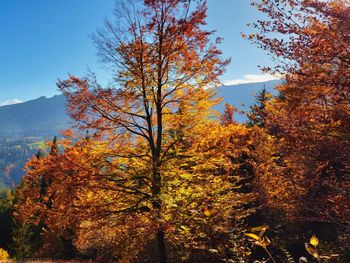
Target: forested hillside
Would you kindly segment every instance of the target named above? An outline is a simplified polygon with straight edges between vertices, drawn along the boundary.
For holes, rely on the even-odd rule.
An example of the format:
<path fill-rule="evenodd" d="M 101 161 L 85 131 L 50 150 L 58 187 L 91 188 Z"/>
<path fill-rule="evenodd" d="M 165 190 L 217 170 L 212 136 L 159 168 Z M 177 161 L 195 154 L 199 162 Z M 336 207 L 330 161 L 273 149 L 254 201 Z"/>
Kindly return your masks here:
<path fill-rule="evenodd" d="M 36 153 L 41 150 L 44 150 L 45 146 L 43 141 L 39 141 L 44 138 L 38 137 L 0 137 L 0 167 L 1 185 L 14 186 L 18 185 L 21 180 L 24 173 L 24 164 Z"/>
<path fill-rule="evenodd" d="M 10 186 L 15 186 L 19 184 L 24 173 L 24 164 L 35 154 L 39 151 L 45 149 L 45 141 L 52 140 L 54 136 L 59 136 L 60 131 L 69 127 L 69 118 L 65 109 L 66 99 L 61 95 L 50 98 L 41 97 L 37 99 L 17 104 L 0 107 L 0 176 L 3 184 Z"/>

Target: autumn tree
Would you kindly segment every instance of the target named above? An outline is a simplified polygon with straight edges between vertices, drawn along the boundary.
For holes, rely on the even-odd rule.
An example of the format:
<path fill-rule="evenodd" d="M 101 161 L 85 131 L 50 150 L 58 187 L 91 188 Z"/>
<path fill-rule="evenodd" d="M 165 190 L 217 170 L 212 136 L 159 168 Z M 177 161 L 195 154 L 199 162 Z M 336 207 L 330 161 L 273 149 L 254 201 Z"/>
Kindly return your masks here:
<path fill-rule="evenodd" d="M 150 201 L 143 196 L 151 192 L 147 178 L 140 178 L 141 173 L 147 175 L 148 163 L 137 158 L 111 158 L 122 145 L 115 141 L 112 147 L 108 147 L 111 142 L 89 138 L 71 138 L 59 142 L 65 149 L 58 155 L 35 156 L 27 165 L 27 172 L 24 178 L 27 186 L 17 190 L 19 199 L 15 207 L 16 217 L 24 226 L 17 236 L 27 232 L 30 236 L 34 227 L 39 226 L 42 245 L 36 248 L 35 256 L 67 257 L 69 240 L 79 254 L 103 260 L 128 261 L 144 260 L 153 248 L 150 241 L 157 225 L 153 221 Z M 207 120 L 190 131 L 183 130 L 182 139 L 176 153 L 177 158 L 170 158 L 165 165 L 163 175 L 163 197 L 162 222 L 167 233 L 168 247 L 170 247 L 169 257 L 175 261 L 194 260 L 201 261 L 210 258 L 215 261 L 232 258 L 244 258 L 247 252 L 237 234 L 242 235 L 242 228 L 244 221 L 255 209 L 248 206 L 255 198 L 255 194 L 245 192 L 244 186 L 246 178 L 241 157 L 249 151 L 249 130 L 242 125 L 234 124 L 223 126 L 216 122 Z M 43 174 L 50 174 L 52 179 L 45 189 L 46 201 L 50 200 L 50 206 L 45 205 L 40 183 Z M 18 239 L 23 254 L 27 248 Z M 142 144 L 136 151 L 141 154 L 144 150 Z M 154 260 L 155 255 L 151 253 L 149 260 Z"/>
<path fill-rule="evenodd" d="M 226 125 L 233 124 L 235 123 L 234 116 L 235 111 L 236 113 L 236 109 L 233 105 L 226 103 L 225 102 L 225 106 L 224 111 L 220 118 L 221 122 L 222 125 Z"/>
<path fill-rule="evenodd" d="M 273 196 L 280 201 L 272 203 L 300 219 L 317 222 L 323 222 L 338 226 L 342 229 L 340 236 L 349 226 L 349 151 L 349 125 L 350 121 L 349 108 L 349 77 L 350 69 L 349 58 L 350 30 L 349 26 L 350 16 L 350 1 L 283 0 L 279 1 L 267 0 L 265 1 L 255 1 L 255 6 L 267 15 L 268 19 L 257 21 L 254 25 L 258 32 L 247 37 L 271 54 L 277 64 L 276 68 L 264 68 L 264 70 L 283 75 L 285 83 L 277 87 L 281 96 L 272 100 L 267 107 L 266 128 L 275 131 L 268 134 L 265 141 L 273 144 L 275 153 L 271 152 L 271 159 L 269 172 L 269 182 L 265 184 L 268 195 Z M 276 187 L 279 183 L 282 187 Z"/>
<path fill-rule="evenodd" d="M 53 188 L 52 185 L 63 179 L 59 178 L 61 174 L 57 172 L 59 166 L 62 162 L 62 157 L 58 152 L 58 146 L 57 137 L 54 137 L 53 141 L 46 143 L 50 152 L 46 155 L 41 152 L 33 156 L 27 163 L 25 169 L 26 173 L 20 186 L 18 186 L 15 192 L 15 201 L 13 214 L 16 220 L 17 226 L 14 235 L 15 248 L 17 257 L 22 258 L 26 258 L 36 256 L 50 256 L 55 257 L 72 256 L 60 245 L 60 232 L 55 231 L 50 222 L 52 215 L 57 209 L 56 205 L 62 205 L 57 202 L 57 195 L 60 195 L 61 189 Z M 68 201 L 68 195 L 65 195 L 66 201 Z"/>
<path fill-rule="evenodd" d="M 177 145 L 183 140 L 181 133 L 186 133 L 210 115 L 209 109 L 215 101 L 212 88 L 219 83 L 218 79 L 228 61 L 220 58 L 221 53 L 215 45 L 209 42 L 213 32 L 202 29 L 205 24 L 206 12 L 206 1 L 188 1 L 172 0 L 127 2 L 120 3 L 115 10 L 116 22 L 107 22 L 105 30 L 98 31 L 95 40 L 102 60 L 113 67 L 114 73 L 114 85 L 103 89 L 95 79 L 81 79 L 72 76 L 68 80 L 59 82 L 59 87 L 67 97 L 70 114 L 80 125 L 81 129 L 92 129 L 99 133 L 109 133 L 110 138 L 117 137 L 120 141 L 117 157 L 124 161 L 128 158 L 146 164 L 142 171 L 137 171 L 139 177 L 128 177 L 134 181 L 127 180 L 123 187 L 138 198 L 130 198 L 135 201 L 125 211 L 138 211 L 145 208 L 141 205 L 146 199 L 151 203 L 152 221 L 158 224 L 156 233 L 160 262 L 166 262 L 165 230 L 161 220 L 164 201 L 162 195 L 162 188 L 164 180 L 164 168 L 169 160 L 177 158 Z M 138 184 L 144 188 L 149 183 L 149 192 L 140 191 Z M 132 166 L 120 165 L 129 170 Z M 121 180 L 114 178 L 121 185 Z"/>

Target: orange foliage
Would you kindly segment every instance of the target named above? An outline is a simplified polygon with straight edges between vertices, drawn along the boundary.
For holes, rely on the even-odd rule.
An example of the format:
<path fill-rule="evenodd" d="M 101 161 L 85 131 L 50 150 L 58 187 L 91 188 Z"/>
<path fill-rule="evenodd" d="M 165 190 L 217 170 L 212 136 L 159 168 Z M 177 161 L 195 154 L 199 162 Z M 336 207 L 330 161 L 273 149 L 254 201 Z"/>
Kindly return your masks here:
<path fill-rule="evenodd" d="M 267 105 L 266 139 L 259 142 L 268 155 L 260 154 L 269 165 L 261 164 L 261 179 L 265 188 L 268 201 L 293 214 L 312 220 L 330 222 L 349 227 L 350 201 L 349 197 L 350 175 L 350 139 L 349 135 L 350 121 L 350 26 L 350 1 L 283 0 L 279 1 L 266 0 L 256 4 L 259 10 L 267 14 L 270 19 L 265 21 L 258 21 L 254 26 L 260 30 L 252 39 L 279 60 L 275 70 L 264 68 L 284 75 L 285 84 L 278 86 L 280 96 Z"/>
<path fill-rule="evenodd" d="M 78 250 L 88 252 L 94 250 L 99 254 L 110 255 L 121 262 L 129 262 L 150 253 L 153 260 L 158 258 L 160 262 L 167 262 L 168 253 L 175 261 L 184 260 L 196 249 L 207 251 L 218 249 L 225 251 L 235 248 L 236 243 L 231 240 L 232 227 L 238 226 L 254 209 L 243 209 L 244 205 L 252 201 L 255 196 L 240 191 L 243 178 L 237 159 L 249 150 L 249 130 L 241 125 L 234 124 L 232 120 L 223 127 L 214 119 L 218 114 L 211 109 L 220 100 L 215 97 L 215 87 L 219 84 L 218 80 L 229 60 L 222 60 L 220 50 L 209 41 L 212 32 L 202 29 L 206 16 L 206 1 L 198 1 L 197 6 L 181 0 L 145 1 L 143 5 L 121 4 L 116 11 L 126 28 L 118 28 L 108 21 L 106 31 L 98 33 L 96 40 L 102 58 L 115 68 L 115 87 L 102 88 L 94 77 L 83 79 L 71 76 L 68 80 L 58 82 L 58 86 L 67 97 L 70 114 L 77 122 L 80 129 L 93 131 L 92 136 L 76 140 L 63 140 L 65 151 L 39 159 L 33 158 L 27 165 L 25 199 L 16 211 L 22 221 L 37 224 L 40 220 L 45 226 L 46 236 L 62 237 L 66 231 L 73 233 L 71 241 Z M 38 180 L 50 181 L 47 192 L 41 193 Z M 220 257 L 228 256 L 224 252 Z"/>

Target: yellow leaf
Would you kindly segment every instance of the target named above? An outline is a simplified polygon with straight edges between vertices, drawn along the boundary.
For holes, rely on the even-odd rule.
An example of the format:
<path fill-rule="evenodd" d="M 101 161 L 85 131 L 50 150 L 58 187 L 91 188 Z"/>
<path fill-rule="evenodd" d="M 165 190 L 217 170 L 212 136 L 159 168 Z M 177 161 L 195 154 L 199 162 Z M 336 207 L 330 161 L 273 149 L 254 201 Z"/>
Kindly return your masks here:
<path fill-rule="evenodd" d="M 319 240 L 317 239 L 315 235 L 313 235 L 310 240 L 310 244 L 314 246 L 315 247 L 319 244 Z"/>
<path fill-rule="evenodd" d="M 211 215 L 211 211 L 207 209 L 203 212 L 205 216 L 209 217 Z"/>
<path fill-rule="evenodd" d="M 186 226 L 183 225 L 179 227 L 181 228 L 181 229 L 185 231 L 189 231 L 191 229 Z"/>
<path fill-rule="evenodd" d="M 254 239 L 255 240 L 259 240 L 259 236 L 255 235 L 257 234 L 249 233 L 244 234 L 249 237 Z"/>
<path fill-rule="evenodd" d="M 267 226 L 256 226 L 258 227 L 254 227 L 250 230 L 253 232 L 259 232 L 263 230 L 265 231 L 266 230 L 270 227 Z"/>

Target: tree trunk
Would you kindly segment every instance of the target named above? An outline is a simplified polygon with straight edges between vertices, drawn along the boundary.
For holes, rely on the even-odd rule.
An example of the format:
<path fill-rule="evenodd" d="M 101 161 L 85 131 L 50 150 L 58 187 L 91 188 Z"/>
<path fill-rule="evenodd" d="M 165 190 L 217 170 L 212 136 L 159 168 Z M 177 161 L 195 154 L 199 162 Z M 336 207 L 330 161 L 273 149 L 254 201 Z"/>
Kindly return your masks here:
<path fill-rule="evenodd" d="M 159 223 L 161 218 L 161 212 L 162 202 L 160 198 L 161 190 L 161 177 L 159 161 L 157 160 L 155 163 L 153 170 L 153 184 L 152 189 L 153 199 L 152 203 L 153 207 L 156 211 L 156 216 L 155 220 L 158 224 Z M 162 225 L 159 225 L 158 231 L 157 231 L 156 235 L 156 239 L 158 250 L 159 263 L 167 263 L 166 243 L 165 242 L 165 233 Z"/>
<path fill-rule="evenodd" d="M 166 263 L 167 261 L 166 245 L 165 242 L 165 234 L 163 230 L 161 229 L 159 229 L 156 235 L 157 237 L 157 241 L 159 256 L 159 262 L 162 263 Z"/>

